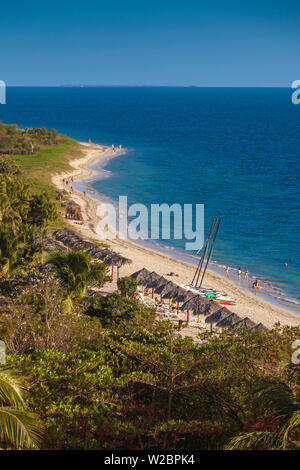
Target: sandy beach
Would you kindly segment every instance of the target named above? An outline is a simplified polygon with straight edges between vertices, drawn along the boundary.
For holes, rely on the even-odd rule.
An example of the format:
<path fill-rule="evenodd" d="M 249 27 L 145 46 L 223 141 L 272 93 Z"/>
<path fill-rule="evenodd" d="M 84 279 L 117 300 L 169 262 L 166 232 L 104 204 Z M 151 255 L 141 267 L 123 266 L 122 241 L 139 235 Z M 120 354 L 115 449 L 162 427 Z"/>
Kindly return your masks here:
<path fill-rule="evenodd" d="M 247 292 L 232 281 L 208 269 L 205 280 L 205 287 L 213 288 L 226 293 L 237 300 L 237 306 L 230 306 L 228 308 L 242 317 L 247 317 L 257 323 L 262 322 L 266 327 L 271 327 L 279 321 L 282 325 L 300 326 L 300 317 L 288 310 L 275 305 L 252 293 L 249 286 Z M 132 260 L 132 264 L 123 266 L 120 270 L 120 276 L 126 276 L 144 267 L 161 275 L 166 275 L 171 272 L 177 273 L 179 277 L 170 277 L 170 279 L 180 284 L 189 284 L 195 271 L 195 265 L 174 259 L 165 254 L 143 247 L 128 240 L 118 239 L 109 239 L 107 242 L 114 251 Z M 69 163 L 75 170 L 52 176 L 52 182 L 59 189 L 66 188 L 62 180 L 73 176 L 74 183 L 94 177 L 97 173 L 88 167 L 107 157 L 113 156 L 112 148 L 99 145 L 81 143 L 85 156 Z M 86 237 L 95 240 L 100 239 L 96 230 L 97 225 L 100 220 L 96 213 L 101 200 L 94 198 L 75 189 L 70 198 L 80 205 L 85 223 L 80 225 L 74 221 L 68 221 L 72 227 Z M 116 287 L 115 282 L 107 288 L 113 291 Z M 120 150 L 118 155 L 126 151 Z"/>

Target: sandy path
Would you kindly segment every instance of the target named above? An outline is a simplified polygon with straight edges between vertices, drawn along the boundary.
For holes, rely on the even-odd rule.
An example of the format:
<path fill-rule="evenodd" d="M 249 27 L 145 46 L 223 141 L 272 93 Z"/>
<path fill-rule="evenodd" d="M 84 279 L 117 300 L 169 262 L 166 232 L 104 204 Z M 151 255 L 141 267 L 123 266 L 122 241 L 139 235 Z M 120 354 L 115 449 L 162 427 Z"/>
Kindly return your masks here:
<path fill-rule="evenodd" d="M 237 300 L 237 305 L 227 307 L 242 317 L 246 316 L 257 323 L 261 322 L 269 328 L 278 322 L 284 325 L 300 326 L 300 317 L 288 310 L 274 305 L 255 295 L 250 290 L 246 291 L 241 289 L 232 281 L 212 271 L 207 271 L 205 282 L 205 287 L 210 287 L 220 291 L 224 291 L 229 295 Z M 169 277 L 177 283 L 189 284 L 194 274 L 195 266 L 182 261 L 176 260 L 166 255 L 147 248 L 142 247 L 127 240 L 116 239 L 107 241 L 113 250 L 132 260 L 132 264 L 123 266 L 120 271 L 121 276 L 128 275 L 143 267 L 162 275 L 172 272 L 179 274 L 178 278 Z M 52 181 L 57 188 L 62 189 L 64 185 L 62 179 L 73 176 L 74 182 L 89 178 L 97 173 L 87 167 L 112 154 L 112 148 L 96 145 L 82 144 L 85 153 L 84 157 L 70 162 L 70 166 L 74 167 L 74 171 L 52 176 Z M 96 214 L 97 208 L 102 202 L 87 195 L 85 196 L 79 191 L 75 190 L 71 198 L 81 206 L 84 219 L 84 226 L 72 221 L 69 223 L 78 231 L 88 238 L 99 239 L 96 229 L 99 219 Z M 115 286 L 114 282 L 109 290 Z"/>

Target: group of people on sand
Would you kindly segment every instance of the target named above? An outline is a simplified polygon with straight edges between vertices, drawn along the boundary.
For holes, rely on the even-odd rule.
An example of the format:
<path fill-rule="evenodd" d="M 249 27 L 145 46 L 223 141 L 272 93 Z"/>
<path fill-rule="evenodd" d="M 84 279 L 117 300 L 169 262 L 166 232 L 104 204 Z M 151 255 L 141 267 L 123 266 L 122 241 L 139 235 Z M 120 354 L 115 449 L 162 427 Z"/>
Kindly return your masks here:
<path fill-rule="evenodd" d="M 251 287 L 255 290 L 263 288 L 259 285 L 257 278 L 253 283 Z M 239 267 L 237 271 L 238 282 L 240 282 L 242 274 L 242 271 L 240 267 Z M 247 281 L 248 283 L 249 273 L 248 269 L 245 269 L 244 274 L 244 281 Z M 229 277 L 229 266 L 226 266 L 225 271 L 225 276 L 228 277 Z"/>
<path fill-rule="evenodd" d="M 112 143 L 112 147 L 111 145 L 113 152 L 117 152 L 115 151 L 120 150 L 122 149 L 122 145 L 121 144 L 117 147 L 115 147 Z"/>
<path fill-rule="evenodd" d="M 240 281 L 242 273 L 240 266 L 237 271 L 238 281 Z M 248 279 L 249 272 L 247 268 L 244 272 L 244 279 Z M 229 268 L 230 270 L 229 266 L 226 266 L 225 271 L 225 276 L 228 277 L 229 277 Z"/>
<path fill-rule="evenodd" d="M 74 177 L 72 176 L 68 178 L 63 178 L 62 181 L 64 185 L 68 190 L 69 188 L 69 190 L 72 195 L 73 191 Z"/>
<path fill-rule="evenodd" d="M 238 276 L 238 281 L 242 280 L 241 279 L 242 272 L 240 267 L 239 267 L 237 272 Z M 249 272 L 247 268 L 244 272 L 244 280 L 248 280 Z"/>
<path fill-rule="evenodd" d="M 162 299 L 161 300 L 158 296 L 154 297 L 154 300 L 157 306 L 161 306 L 164 307 L 166 306 L 166 302 Z M 177 311 L 177 304 L 175 303 L 170 303 L 168 307 L 168 311 L 171 313 L 176 313 Z M 144 290 L 144 296 L 148 296 L 152 294 L 151 293 L 150 289 L 146 288 Z M 134 298 L 139 299 L 139 295 L 137 293 Z"/>
<path fill-rule="evenodd" d="M 256 291 L 263 288 L 260 286 L 257 279 L 252 283 L 252 288 Z M 247 268 L 244 272 L 244 281 L 247 281 L 248 283 L 249 272 Z M 238 282 L 240 282 L 242 273 L 240 266 L 237 271 Z M 225 271 L 225 276 L 228 277 L 229 277 L 229 266 L 226 266 Z M 284 265 L 285 268 L 287 268 L 289 263 L 285 262 Z"/>

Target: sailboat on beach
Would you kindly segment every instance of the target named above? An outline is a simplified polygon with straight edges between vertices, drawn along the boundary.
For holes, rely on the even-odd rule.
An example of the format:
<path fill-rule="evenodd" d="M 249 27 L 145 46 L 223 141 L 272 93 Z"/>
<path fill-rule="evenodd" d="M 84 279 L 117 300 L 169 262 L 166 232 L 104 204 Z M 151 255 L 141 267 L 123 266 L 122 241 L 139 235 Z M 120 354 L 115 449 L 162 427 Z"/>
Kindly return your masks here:
<path fill-rule="evenodd" d="M 207 238 L 202 255 L 200 259 L 193 278 L 191 284 L 183 287 L 202 296 L 212 300 L 217 303 L 228 305 L 236 305 L 236 300 L 232 298 L 225 293 L 216 291 L 216 290 L 209 288 L 203 288 L 202 286 L 205 275 L 209 261 L 211 257 L 213 249 L 219 229 L 221 221 L 218 217 L 214 217 L 211 226 L 208 238 Z"/>

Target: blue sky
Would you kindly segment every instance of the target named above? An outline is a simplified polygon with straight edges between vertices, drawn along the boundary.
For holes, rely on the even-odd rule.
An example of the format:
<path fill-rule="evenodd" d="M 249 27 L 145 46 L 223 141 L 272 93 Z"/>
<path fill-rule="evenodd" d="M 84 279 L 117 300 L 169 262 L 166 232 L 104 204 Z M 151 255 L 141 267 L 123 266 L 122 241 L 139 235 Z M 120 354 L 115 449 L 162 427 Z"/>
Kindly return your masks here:
<path fill-rule="evenodd" d="M 289 86 L 293 80 L 300 79 L 300 2 L 286 0 L 258 1 L 254 0 L 226 1 L 163 0 L 89 1 L 73 2 L 65 0 L 46 2 L 28 0 L 1 3 L 0 34 L 1 46 L 0 79 L 5 80 L 8 85 L 61 85 L 66 84 L 117 85 L 228 86 Z"/>

